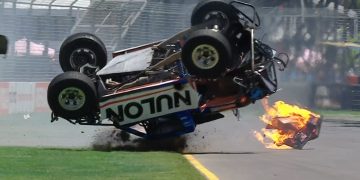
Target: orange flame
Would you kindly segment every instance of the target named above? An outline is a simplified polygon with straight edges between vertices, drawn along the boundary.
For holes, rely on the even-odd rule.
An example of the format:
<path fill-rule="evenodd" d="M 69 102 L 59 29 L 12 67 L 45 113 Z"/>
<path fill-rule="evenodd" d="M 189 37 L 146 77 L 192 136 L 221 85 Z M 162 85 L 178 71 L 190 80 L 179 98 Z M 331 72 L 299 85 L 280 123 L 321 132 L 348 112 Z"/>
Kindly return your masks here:
<path fill-rule="evenodd" d="M 254 131 L 254 135 L 258 141 L 265 145 L 266 148 L 271 149 L 291 149 L 291 147 L 284 145 L 277 146 L 279 145 L 277 145 L 273 142 L 266 141 L 266 137 L 268 136 L 266 132 L 268 132 L 268 130 L 264 129 L 262 129 L 262 133 L 258 132 L 259 131 Z"/>
<path fill-rule="evenodd" d="M 255 131 L 254 135 L 258 141 L 265 145 L 266 148 L 273 149 L 291 149 L 291 147 L 285 145 L 286 140 L 294 138 L 297 131 L 305 127 L 312 117 L 320 118 L 320 116 L 308 110 L 298 107 L 298 106 L 286 104 L 285 102 L 281 101 L 276 102 L 271 108 L 269 105 L 268 100 L 269 99 L 265 98 L 262 100 L 262 104 L 266 112 L 260 118 L 267 126 L 259 132 Z"/>

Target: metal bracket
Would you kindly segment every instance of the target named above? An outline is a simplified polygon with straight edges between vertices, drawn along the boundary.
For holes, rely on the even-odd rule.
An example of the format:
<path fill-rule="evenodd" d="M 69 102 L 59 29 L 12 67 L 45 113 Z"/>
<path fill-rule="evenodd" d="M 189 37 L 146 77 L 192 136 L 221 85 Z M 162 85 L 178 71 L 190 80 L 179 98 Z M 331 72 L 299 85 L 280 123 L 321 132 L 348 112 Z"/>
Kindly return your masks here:
<path fill-rule="evenodd" d="M 95 69 L 95 72 L 99 71 L 99 67 L 98 66 L 94 66 L 88 63 L 84 65 L 80 68 L 80 73 L 83 73 L 83 75 L 85 70 L 84 69 L 86 68 L 90 68 Z"/>
<path fill-rule="evenodd" d="M 242 87 L 246 88 L 248 87 L 241 82 L 244 80 L 237 77 L 234 77 L 233 80 L 233 82 Z"/>
<path fill-rule="evenodd" d="M 52 123 L 59 120 L 58 116 L 56 116 L 52 111 L 51 116 L 51 123 Z"/>
<path fill-rule="evenodd" d="M 232 111 L 234 115 L 237 119 L 239 122 L 241 118 L 239 108 L 236 109 L 233 109 Z"/>

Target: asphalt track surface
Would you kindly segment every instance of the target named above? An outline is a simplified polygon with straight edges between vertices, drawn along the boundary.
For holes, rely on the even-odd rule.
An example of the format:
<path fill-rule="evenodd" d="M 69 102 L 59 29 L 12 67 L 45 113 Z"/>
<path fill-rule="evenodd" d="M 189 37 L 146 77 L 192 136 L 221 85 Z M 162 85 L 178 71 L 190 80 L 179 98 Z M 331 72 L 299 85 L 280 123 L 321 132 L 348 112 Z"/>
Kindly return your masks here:
<path fill-rule="evenodd" d="M 255 113 L 252 111 L 258 111 L 257 106 L 241 109 L 242 116 L 239 122 L 229 111 L 224 119 L 219 120 L 198 126 L 195 132 L 187 136 L 187 147 L 184 152 L 191 154 L 209 170 L 221 179 L 235 179 L 250 180 L 254 179 L 279 180 L 285 179 L 298 180 L 310 180 L 314 179 L 319 180 L 336 180 L 340 179 L 353 180 L 360 180 L 360 121 L 339 121 L 324 122 L 319 139 L 309 142 L 304 148 L 304 150 L 268 150 L 253 137 L 253 130 L 259 130 L 264 126 L 258 119 L 259 112 Z M 30 114 L 30 117 L 21 115 L 17 116 L 2 117 L 0 123 L 0 146 L 20 146 L 43 147 L 79 148 L 92 146 L 95 141 L 105 142 L 109 136 L 113 132 L 113 128 L 109 127 L 101 127 L 75 126 L 63 121 L 50 123 L 48 114 Z"/>
<path fill-rule="evenodd" d="M 207 125 L 217 127 L 217 131 L 223 132 L 216 137 L 211 136 L 212 145 L 203 153 L 195 154 L 194 157 L 199 161 L 210 171 L 220 179 L 263 180 L 337 180 L 341 179 L 348 180 L 360 180 L 360 121 L 346 120 L 327 121 L 323 123 L 320 136 L 317 140 L 311 141 L 305 146 L 303 150 L 274 150 L 266 149 L 255 140 L 252 136 L 252 129 L 259 129 L 264 126 L 255 118 L 250 116 L 243 116 L 240 122 L 234 123 L 229 116 L 222 122 L 216 122 Z"/>

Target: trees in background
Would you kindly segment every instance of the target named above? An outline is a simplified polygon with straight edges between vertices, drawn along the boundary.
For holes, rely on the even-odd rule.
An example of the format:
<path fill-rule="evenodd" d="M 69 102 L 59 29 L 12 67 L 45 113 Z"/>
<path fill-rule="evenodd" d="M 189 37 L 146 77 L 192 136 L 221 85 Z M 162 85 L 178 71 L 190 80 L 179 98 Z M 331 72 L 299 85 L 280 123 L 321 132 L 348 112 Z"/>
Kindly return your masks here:
<path fill-rule="evenodd" d="M 279 47 L 285 52 L 289 52 L 291 59 L 290 66 L 286 77 L 290 80 L 300 80 L 324 82 L 343 82 L 346 76 L 349 72 L 360 73 L 360 48 L 350 47 L 340 47 L 340 45 L 324 45 L 323 42 L 332 42 L 357 41 L 358 29 L 358 15 L 356 10 L 360 5 L 360 0 L 302 0 L 296 1 L 283 0 L 279 1 L 259 1 L 258 5 L 269 7 L 279 7 L 275 12 L 280 16 L 273 16 L 270 20 L 268 16 L 262 19 L 268 24 L 264 25 L 270 34 L 269 41 L 277 42 Z"/>

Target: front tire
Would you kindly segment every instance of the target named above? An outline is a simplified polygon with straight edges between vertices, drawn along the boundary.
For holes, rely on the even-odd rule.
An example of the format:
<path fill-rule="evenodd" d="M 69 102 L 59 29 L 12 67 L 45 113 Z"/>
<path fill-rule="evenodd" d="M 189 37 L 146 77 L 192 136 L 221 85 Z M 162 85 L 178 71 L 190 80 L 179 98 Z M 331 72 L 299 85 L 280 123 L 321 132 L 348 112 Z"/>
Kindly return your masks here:
<path fill-rule="evenodd" d="M 49 85 L 48 92 L 48 103 L 51 109 L 55 115 L 63 118 L 70 119 L 77 119 L 93 114 L 93 112 L 97 110 L 97 98 L 96 89 L 94 84 L 90 78 L 85 75 L 75 71 L 71 71 L 59 75 L 53 79 Z"/>

